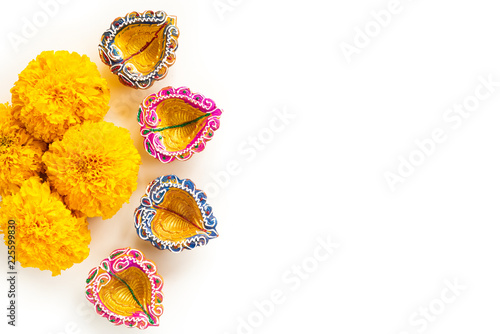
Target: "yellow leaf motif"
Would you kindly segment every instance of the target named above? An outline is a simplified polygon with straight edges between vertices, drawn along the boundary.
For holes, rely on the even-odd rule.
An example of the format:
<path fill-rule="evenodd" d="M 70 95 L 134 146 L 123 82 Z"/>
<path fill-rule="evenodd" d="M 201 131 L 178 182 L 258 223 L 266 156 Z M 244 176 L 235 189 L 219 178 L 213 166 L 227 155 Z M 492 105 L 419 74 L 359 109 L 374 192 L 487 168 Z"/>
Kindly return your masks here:
<path fill-rule="evenodd" d="M 163 312 L 163 295 L 161 291 L 163 284 L 163 278 L 156 273 L 156 265 L 152 262 L 145 259 L 143 253 L 136 249 L 128 248 L 122 248 L 114 251 L 96 267 L 90 270 L 86 283 L 86 296 L 89 301 L 94 304 L 97 313 L 116 325 L 124 324 L 128 327 L 136 327 L 140 329 L 159 325 L 159 318 Z"/>
<path fill-rule="evenodd" d="M 160 176 L 148 185 L 145 196 L 141 197 L 141 204 L 135 211 L 135 226 L 139 237 L 150 242 L 159 249 L 167 249 L 174 252 L 178 252 L 184 249 L 191 249 L 197 246 L 204 245 L 211 239 L 218 237 L 216 229 L 217 221 L 212 212 L 212 208 L 206 201 L 206 195 L 203 191 L 196 189 L 195 185 L 190 179 L 180 179 L 174 175 Z"/>
<path fill-rule="evenodd" d="M 137 118 L 141 129 L 141 134 L 144 138 L 144 146 L 148 153 L 162 162 L 167 163 L 177 160 L 187 160 L 195 153 L 203 151 L 208 141 L 212 139 L 214 133 L 219 127 L 220 123 L 219 119 L 222 113 L 221 109 L 217 107 L 214 101 L 198 93 L 191 92 L 189 88 L 185 87 L 176 88 L 169 86 L 162 89 L 157 93 L 147 96 L 140 106 Z"/>
<path fill-rule="evenodd" d="M 130 267 L 118 274 L 113 274 L 110 282 L 101 288 L 100 292 L 100 296 L 103 303 L 109 310 L 117 314 L 125 316 L 131 316 L 138 312 L 146 312 L 151 299 L 151 287 L 147 275 L 142 271 L 136 267 Z"/>
<path fill-rule="evenodd" d="M 156 111 L 160 120 L 158 126 L 155 130 L 161 134 L 163 143 L 167 151 L 173 152 L 182 150 L 192 141 L 204 126 L 210 114 L 202 112 L 180 99 L 168 99 L 161 102 L 157 107 Z"/>
<path fill-rule="evenodd" d="M 175 63 L 175 54 L 179 33 L 176 23 L 176 17 L 167 15 L 164 11 L 145 11 L 144 13 L 132 12 L 123 17 L 119 17 L 112 22 L 109 29 L 105 31 L 101 38 L 99 49 L 101 60 L 108 65 L 113 73 L 117 74 L 122 83 L 131 87 L 145 89 L 150 87 L 154 81 L 162 79 L 167 73 L 169 67 Z"/>
<path fill-rule="evenodd" d="M 162 203 L 155 206 L 157 213 L 152 221 L 152 232 L 161 239 L 177 242 L 187 238 L 192 237 L 201 232 L 205 232 L 202 223 L 203 220 L 201 212 L 192 196 L 185 191 L 175 188 L 171 188 L 166 194 Z"/>
<path fill-rule="evenodd" d="M 165 54 L 166 40 L 164 37 L 167 23 L 160 25 L 140 24 L 130 25 L 119 31 L 115 37 L 115 45 L 116 51 L 121 52 L 126 67 L 128 64 L 133 65 L 133 70 L 129 66 L 129 72 L 146 75 L 154 70 L 162 60 Z"/>

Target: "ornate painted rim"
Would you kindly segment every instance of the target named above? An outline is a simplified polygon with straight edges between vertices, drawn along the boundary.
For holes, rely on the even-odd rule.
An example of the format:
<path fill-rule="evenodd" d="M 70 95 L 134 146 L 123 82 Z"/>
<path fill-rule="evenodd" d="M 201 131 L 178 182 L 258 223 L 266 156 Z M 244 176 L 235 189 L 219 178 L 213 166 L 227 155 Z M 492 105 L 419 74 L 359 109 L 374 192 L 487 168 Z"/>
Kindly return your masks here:
<path fill-rule="evenodd" d="M 198 93 L 192 93 L 189 88 L 185 87 L 174 88 L 170 86 L 161 89 L 158 93 L 147 96 L 142 103 L 139 109 L 137 117 L 138 122 L 141 127 L 141 134 L 144 139 L 144 147 L 147 152 L 157 159 L 164 163 L 169 163 L 176 159 L 181 160 L 187 160 L 195 153 L 200 152 L 204 150 L 207 142 L 212 139 L 214 132 L 220 127 L 220 118 L 222 110 L 218 108 L 213 100 L 205 97 Z M 160 120 L 155 108 L 166 99 L 180 99 L 207 115 L 204 127 L 184 149 L 172 152 L 167 150 L 162 142 L 158 127 Z"/>
<path fill-rule="evenodd" d="M 111 71 L 118 76 L 120 81 L 124 84 L 133 88 L 146 89 L 150 87 L 154 82 L 163 78 L 167 75 L 169 67 L 175 63 L 176 57 L 175 52 L 178 46 L 179 29 L 176 25 L 176 16 L 168 15 L 163 11 L 153 11 L 149 10 L 142 13 L 134 12 L 128 13 L 126 16 L 117 18 L 111 23 L 110 28 L 105 31 L 101 37 L 101 41 L 98 47 L 100 57 L 103 62 L 109 66 Z M 131 73 L 125 65 L 127 59 L 124 59 L 114 46 L 115 36 L 123 29 L 128 26 L 135 24 L 143 24 L 148 23 L 156 25 L 166 25 L 164 36 L 162 37 L 166 39 L 165 48 L 165 54 L 162 60 L 155 68 L 155 69 L 146 75 Z"/>
<path fill-rule="evenodd" d="M 134 225 L 139 236 L 143 240 L 150 241 L 152 245 L 159 249 L 163 250 L 167 249 L 173 252 L 179 252 L 185 249 L 190 249 L 207 244 L 209 240 L 219 236 L 216 230 L 217 220 L 213 214 L 212 207 L 206 202 L 207 196 L 202 190 L 198 190 L 193 182 L 188 179 L 181 179 L 174 175 L 166 175 L 157 178 L 149 184 L 146 190 L 146 194 L 140 199 L 140 205 L 134 212 L 135 221 Z M 204 231 L 200 231 L 195 235 L 181 241 L 175 242 L 158 238 L 152 231 L 152 221 L 157 212 L 155 207 L 162 202 L 166 194 L 170 188 L 177 188 L 186 191 L 192 196 L 201 212 L 203 220 L 202 222 Z"/>
<path fill-rule="evenodd" d="M 163 295 L 161 291 L 163 284 L 163 280 L 156 270 L 156 266 L 152 261 L 146 260 L 142 252 L 136 249 L 129 248 L 115 249 L 109 257 L 103 260 L 99 266 L 90 270 L 86 282 L 86 298 L 93 304 L 97 313 L 116 325 L 124 324 L 128 327 L 136 327 L 143 330 L 149 326 L 159 326 L 159 318 L 163 312 Z M 137 312 L 132 316 L 125 316 L 117 314 L 108 309 L 100 298 L 99 291 L 112 280 L 112 277 L 120 280 L 126 285 L 133 295 L 131 288 L 124 282 L 115 275 L 132 267 L 136 267 L 143 271 L 148 277 L 151 288 L 151 297 L 149 305 L 141 305 L 134 296 L 135 301 L 139 304 L 144 312 Z"/>

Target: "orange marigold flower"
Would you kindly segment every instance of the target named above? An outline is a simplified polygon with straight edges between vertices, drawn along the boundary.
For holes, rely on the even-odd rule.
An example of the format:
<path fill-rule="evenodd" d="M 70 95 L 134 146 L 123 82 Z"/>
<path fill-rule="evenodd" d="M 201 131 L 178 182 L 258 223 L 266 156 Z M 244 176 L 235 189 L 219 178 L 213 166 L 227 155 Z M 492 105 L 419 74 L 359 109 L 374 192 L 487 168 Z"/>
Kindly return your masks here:
<path fill-rule="evenodd" d="M 59 275 L 61 271 L 70 267 L 75 263 L 81 263 L 89 254 L 89 244 L 91 239 L 86 218 L 82 216 L 77 217 L 64 205 L 59 194 L 52 192 L 48 183 L 41 183 L 39 177 L 32 177 L 24 182 L 18 192 L 13 195 L 7 196 L 2 200 L 0 210 L 0 232 L 4 233 L 4 241 L 7 246 L 10 240 L 15 240 L 16 252 L 16 259 L 24 267 L 34 267 L 44 270 L 51 270 L 53 276 Z M 15 222 L 15 238 L 9 239 L 9 222 Z"/>
<path fill-rule="evenodd" d="M 73 127 L 67 131 L 62 140 L 52 143 L 42 159 L 46 166 L 46 171 L 49 181 L 59 193 L 65 197 L 65 202 L 70 209 L 80 211 L 89 217 L 101 216 L 105 219 L 112 217 L 130 197 L 137 186 L 137 180 L 141 158 L 130 137 L 129 131 L 107 122 L 85 122 L 81 125 Z"/>
<path fill-rule="evenodd" d="M 12 107 L 8 104 L 0 104 L 0 196 L 5 196 L 13 193 L 19 190 L 21 184 L 27 179 L 33 176 L 37 176 L 42 170 L 43 166 L 41 158 L 43 153 L 46 149 L 46 143 L 36 140 L 30 135 L 26 131 L 20 122 L 14 119 L 12 115 Z"/>
<path fill-rule="evenodd" d="M 24 124 L 28 132 L 36 138 L 49 143 L 57 139 L 61 139 L 67 129 L 86 120 L 101 121 L 109 108 L 110 92 L 105 79 L 101 77 L 96 65 L 86 55 L 82 56 L 75 52 L 71 53 L 67 51 L 44 51 L 33 60 L 29 64 L 19 75 L 19 79 L 11 90 L 14 109 L 14 116 Z"/>

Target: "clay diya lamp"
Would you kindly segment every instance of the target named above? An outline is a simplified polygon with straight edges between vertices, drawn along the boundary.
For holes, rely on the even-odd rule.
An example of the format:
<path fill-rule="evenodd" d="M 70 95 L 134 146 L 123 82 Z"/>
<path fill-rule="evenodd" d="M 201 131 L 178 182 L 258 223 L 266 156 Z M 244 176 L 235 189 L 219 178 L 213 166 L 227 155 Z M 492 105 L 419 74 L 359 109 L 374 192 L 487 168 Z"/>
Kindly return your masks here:
<path fill-rule="evenodd" d="M 164 11 L 146 11 L 142 13 L 132 12 L 123 17 L 116 18 L 111 24 L 109 29 L 104 32 L 98 47 L 101 60 L 110 67 L 111 72 L 116 74 L 121 82 L 129 87 L 144 89 L 149 88 L 154 82 L 167 76 L 168 68 L 174 64 L 176 59 L 175 52 L 178 46 L 179 29 L 176 25 L 176 17 L 167 15 Z"/>
<path fill-rule="evenodd" d="M 141 329 L 159 325 L 159 318 L 163 312 L 163 295 L 161 291 L 163 284 L 162 277 L 156 273 L 156 266 L 152 261 L 146 260 L 143 254 L 139 250 L 128 248 L 114 250 L 107 259 L 102 260 L 99 266 L 90 270 L 86 284 L 86 297 L 94 306 L 97 313 L 116 325 L 124 324 L 128 327 L 136 327 Z"/>
<path fill-rule="evenodd" d="M 196 189 L 195 185 L 190 179 L 181 179 L 174 175 L 165 175 L 157 178 L 147 186 L 146 193 L 140 200 L 140 205 L 135 211 L 135 227 L 140 238 L 149 242 L 158 249 L 167 249 L 173 252 L 179 252 L 185 249 L 190 249 L 207 244 L 209 240 L 218 237 L 216 229 L 217 221 L 212 212 L 212 207 L 206 202 L 207 196 L 203 191 Z"/>
<path fill-rule="evenodd" d="M 163 163 L 168 163 L 176 160 L 187 160 L 195 153 L 203 151 L 208 141 L 212 139 L 214 133 L 219 127 L 222 110 L 216 106 L 214 101 L 197 93 L 192 93 L 188 87 L 173 88 L 169 86 L 162 89 L 157 94 L 152 94 L 145 98 L 140 107 L 137 117 L 144 140 L 144 147 L 148 153 Z"/>

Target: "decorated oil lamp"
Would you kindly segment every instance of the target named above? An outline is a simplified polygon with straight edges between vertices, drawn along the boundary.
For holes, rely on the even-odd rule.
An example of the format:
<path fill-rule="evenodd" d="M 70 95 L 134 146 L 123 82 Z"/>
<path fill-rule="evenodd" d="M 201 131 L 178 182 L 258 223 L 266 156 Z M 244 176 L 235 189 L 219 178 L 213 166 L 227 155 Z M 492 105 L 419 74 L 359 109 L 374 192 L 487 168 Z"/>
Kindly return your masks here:
<path fill-rule="evenodd" d="M 188 179 L 181 179 L 174 175 L 167 175 L 156 178 L 147 186 L 146 193 L 140 200 L 140 205 L 135 211 L 135 228 L 140 238 L 149 242 L 158 249 L 166 249 L 176 253 L 186 249 L 190 249 L 207 244 L 209 240 L 218 237 L 216 229 L 217 221 L 213 213 L 212 207 L 207 202 L 207 195 L 201 190 L 197 189 L 194 183 Z"/>
<path fill-rule="evenodd" d="M 164 11 L 146 11 L 142 13 L 132 12 L 123 17 L 118 17 L 111 23 L 110 28 L 103 33 L 98 47 L 101 60 L 110 67 L 111 72 L 116 74 L 122 83 L 133 88 L 145 89 L 150 87 L 154 82 L 167 76 L 168 68 L 174 64 L 176 59 L 175 52 L 178 46 L 179 29 L 176 25 L 176 17 L 167 15 Z"/>
<path fill-rule="evenodd" d="M 159 318 L 163 312 L 163 295 L 161 291 L 163 286 L 163 278 L 157 273 L 155 264 L 144 257 L 143 253 L 136 249 L 128 248 L 114 250 L 107 259 L 102 260 L 99 266 L 90 270 L 86 283 L 86 297 L 93 304 L 97 313 L 116 325 L 124 325 L 141 329 L 159 325 Z"/>
<path fill-rule="evenodd" d="M 214 101 L 198 93 L 194 93 L 187 87 L 174 88 L 169 86 L 162 89 L 157 93 L 147 96 L 140 106 L 137 117 L 140 127 L 141 134 L 144 139 L 144 147 L 148 153 L 163 163 L 167 163 L 177 160 L 187 160 L 195 153 L 203 151 L 208 141 L 212 139 L 214 133 L 219 127 L 222 110 L 216 106 Z"/>

